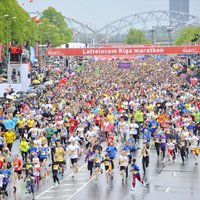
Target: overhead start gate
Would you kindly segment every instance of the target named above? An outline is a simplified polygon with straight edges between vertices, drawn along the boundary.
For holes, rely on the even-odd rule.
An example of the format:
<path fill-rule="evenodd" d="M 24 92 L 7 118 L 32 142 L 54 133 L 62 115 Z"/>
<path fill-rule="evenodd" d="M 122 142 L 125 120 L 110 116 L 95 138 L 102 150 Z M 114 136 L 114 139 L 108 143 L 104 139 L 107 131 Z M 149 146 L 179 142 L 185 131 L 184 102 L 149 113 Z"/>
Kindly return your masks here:
<path fill-rule="evenodd" d="M 160 55 L 165 54 L 163 55 L 172 54 L 200 54 L 200 46 L 194 46 L 190 45 L 192 46 L 148 46 L 140 47 L 134 46 L 136 47 L 123 48 L 125 47 L 119 48 L 114 48 L 116 47 L 111 48 L 105 47 L 101 48 L 48 48 L 46 51 L 46 55 L 49 56 L 95 56 L 106 55 L 104 56 L 113 55 L 143 55 L 147 54 L 152 55 Z"/>

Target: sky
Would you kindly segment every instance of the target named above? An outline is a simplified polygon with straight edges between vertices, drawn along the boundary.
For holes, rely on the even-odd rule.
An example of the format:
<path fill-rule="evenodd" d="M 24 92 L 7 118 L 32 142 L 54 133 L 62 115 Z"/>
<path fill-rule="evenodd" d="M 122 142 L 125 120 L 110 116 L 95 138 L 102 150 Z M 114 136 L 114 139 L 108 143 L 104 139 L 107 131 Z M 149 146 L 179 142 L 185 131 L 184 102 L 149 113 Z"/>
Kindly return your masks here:
<path fill-rule="evenodd" d="M 29 3 L 30 0 L 17 0 L 24 9 L 29 12 L 33 12 L 37 11 L 41 12 L 50 6 L 55 8 L 65 16 L 69 17 L 95 28 L 98 29 L 111 22 L 126 16 L 141 12 L 161 10 L 169 10 L 169 0 L 31 0 L 34 2 Z M 200 0 L 190 0 L 190 14 L 200 16 Z"/>

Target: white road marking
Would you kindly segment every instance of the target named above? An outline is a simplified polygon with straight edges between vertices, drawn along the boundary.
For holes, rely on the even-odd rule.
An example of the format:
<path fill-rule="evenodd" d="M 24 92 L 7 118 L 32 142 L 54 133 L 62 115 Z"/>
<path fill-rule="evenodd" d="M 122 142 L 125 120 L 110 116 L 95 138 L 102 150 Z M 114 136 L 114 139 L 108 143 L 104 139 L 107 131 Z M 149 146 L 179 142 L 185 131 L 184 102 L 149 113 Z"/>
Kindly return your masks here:
<path fill-rule="evenodd" d="M 72 183 L 66 184 L 68 183 L 59 185 L 59 187 L 66 186 L 73 186 L 80 185 L 84 185 L 86 182 L 82 183 Z"/>
<path fill-rule="evenodd" d="M 72 195 L 71 195 L 69 199 L 71 199 L 73 197 L 85 187 L 96 177 L 94 175 L 94 177 L 84 184 L 83 182 L 84 185 L 80 188 Z M 39 198 L 47 192 L 56 187 L 58 186 L 53 186 L 45 190 L 41 193 L 36 196 L 35 199 L 38 199 Z M 87 167 L 87 163 L 85 164 L 81 167 L 80 167 L 78 172 L 77 174 L 79 174 L 79 172 L 83 169 Z M 69 179 L 69 176 L 70 178 L 73 174 L 72 173 L 65 178 L 60 181 L 60 183 L 67 179 Z M 105 148 L 104 146 L 103 151 L 105 151 L 106 147 Z M 60 184 L 59 186 L 61 186 Z"/>
<path fill-rule="evenodd" d="M 88 178 L 83 177 L 79 177 L 78 180 L 83 180 L 88 181 Z M 65 179 L 65 181 L 72 181 L 74 179 L 71 178 L 67 178 L 69 179 Z"/>
<path fill-rule="evenodd" d="M 171 187 L 167 187 L 165 191 L 166 193 L 169 192 L 170 188 Z"/>
<path fill-rule="evenodd" d="M 56 197 L 54 196 L 47 196 L 43 197 L 39 197 L 39 199 L 56 199 Z M 61 195 L 63 196 L 59 196 L 59 198 L 67 198 L 71 196 L 72 195 Z"/>
<path fill-rule="evenodd" d="M 51 190 L 51 189 L 57 187 L 55 186 L 51 186 L 51 187 L 45 190 L 34 198 L 37 199 L 47 192 Z M 61 182 L 62 182 L 73 175 L 72 173 L 65 178 L 60 181 Z M 85 164 L 80 168 L 78 169 L 80 170 L 87 166 L 87 163 Z M 54 198 L 55 198 L 55 197 L 54 196 Z"/>
<path fill-rule="evenodd" d="M 62 191 L 66 192 L 70 192 L 78 189 L 62 189 L 60 190 L 53 190 L 47 191 L 48 193 L 57 192 L 64 192 Z"/>
<path fill-rule="evenodd" d="M 84 188 L 92 181 L 93 181 L 95 177 L 95 176 L 91 178 L 93 179 L 91 179 L 80 188 L 73 194 L 68 198 L 66 199 L 69 200 L 71 199 L 76 195 Z"/>

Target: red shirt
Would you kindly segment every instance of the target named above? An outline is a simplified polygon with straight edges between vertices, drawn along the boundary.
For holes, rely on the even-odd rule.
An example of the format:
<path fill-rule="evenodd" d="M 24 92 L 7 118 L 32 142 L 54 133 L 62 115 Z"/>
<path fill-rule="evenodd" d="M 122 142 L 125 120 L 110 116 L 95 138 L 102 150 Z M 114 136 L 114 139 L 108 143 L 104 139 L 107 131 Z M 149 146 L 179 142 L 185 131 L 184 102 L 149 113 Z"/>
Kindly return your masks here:
<path fill-rule="evenodd" d="M 70 119 L 69 121 L 70 127 L 76 127 L 78 123 L 79 122 L 75 119 Z"/>
<path fill-rule="evenodd" d="M 21 159 L 15 159 L 13 162 L 14 167 L 14 171 L 18 171 L 22 170 L 22 163 Z"/>

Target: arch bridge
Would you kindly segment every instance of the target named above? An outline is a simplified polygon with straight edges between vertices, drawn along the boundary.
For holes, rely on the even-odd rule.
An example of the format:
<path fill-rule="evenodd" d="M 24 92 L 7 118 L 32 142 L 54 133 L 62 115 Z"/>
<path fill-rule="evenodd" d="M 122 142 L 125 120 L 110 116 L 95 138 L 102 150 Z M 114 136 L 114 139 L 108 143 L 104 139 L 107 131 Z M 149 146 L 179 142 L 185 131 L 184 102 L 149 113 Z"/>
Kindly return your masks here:
<path fill-rule="evenodd" d="M 191 26 L 200 26 L 200 17 L 195 16 L 180 12 L 164 11 L 150 11 L 148 12 L 144 12 L 138 13 L 123 17 L 119 19 L 107 24 L 103 27 L 97 30 L 95 26 L 91 24 L 85 24 L 74 19 L 73 18 L 65 17 L 66 22 L 69 28 L 73 31 L 74 37 L 75 42 L 80 42 L 89 43 L 94 45 L 94 43 L 108 43 L 112 36 L 118 37 L 125 36 L 130 28 L 136 28 L 144 31 L 147 37 L 153 31 L 153 27 L 157 35 L 163 37 L 163 36 L 168 37 L 167 35 L 171 32 L 172 35 L 176 33 L 179 30 L 184 27 Z M 36 15 L 40 16 L 42 13 L 35 12 L 31 12 L 30 15 Z M 171 29 L 166 29 L 169 28 Z"/>

